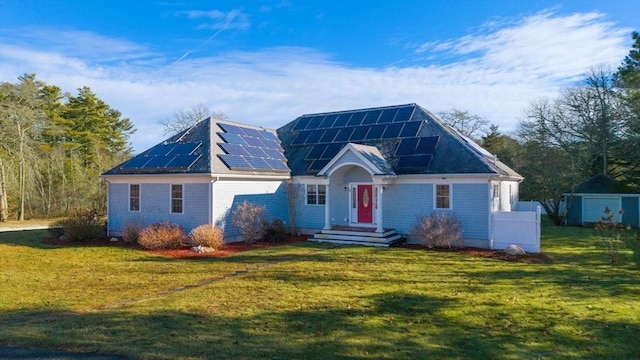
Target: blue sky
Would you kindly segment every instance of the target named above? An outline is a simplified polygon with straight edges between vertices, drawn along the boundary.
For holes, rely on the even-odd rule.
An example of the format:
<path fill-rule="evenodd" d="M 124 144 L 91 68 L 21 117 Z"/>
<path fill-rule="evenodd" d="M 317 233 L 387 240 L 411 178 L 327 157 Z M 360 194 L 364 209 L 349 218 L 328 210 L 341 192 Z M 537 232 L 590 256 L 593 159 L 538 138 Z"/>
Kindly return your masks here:
<path fill-rule="evenodd" d="M 363 1 L 299 0 L 277 1 L 70 1 L 0 0 L 0 80 L 13 82 L 23 73 L 36 73 L 40 79 L 70 92 L 87 85 L 100 97 L 131 119 L 139 131 L 130 139 L 138 152 L 160 141 L 163 137 L 158 121 L 170 118 L 173 114 L 201 103 L 233 120 L 276 128 L 303 114 L 416 102 L 435 113 L 455 108 L 484 116 L 506 132 L 512 131 L 530 103 L 543 97 L 554 97 L 562 87 L 574 85 L 594 66 L 618 66 L 631 47 L 631 31 L 640 29 L 640 0 L 598 1 Z"/>

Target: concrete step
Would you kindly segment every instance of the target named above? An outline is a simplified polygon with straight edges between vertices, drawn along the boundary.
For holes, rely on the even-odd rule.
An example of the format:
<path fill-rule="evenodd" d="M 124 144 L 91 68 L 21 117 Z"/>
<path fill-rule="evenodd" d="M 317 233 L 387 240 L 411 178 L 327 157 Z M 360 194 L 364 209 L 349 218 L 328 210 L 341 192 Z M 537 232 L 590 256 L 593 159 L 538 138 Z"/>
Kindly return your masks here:
<path fill-rule="evenodd" d="M 393 230 L 387 230 L 383 233 L 377 233 L 370 231 L 348 230 L 344 230 L 324 230 L 320 233 L 315 234 L 313 237 L 309 238 L 309 241 L 339 244 L 345 244 L 371 246 L 388 247 L 400 241 L 402 237 Z"/>
<path fill-rule="evenodd" d="M 341 230 L 332 229 L 328 230 L 322 230 L 322 234 L 342 235 L 355 236 L 363 236 L 370 237 L 383 238 L 395 234 L 395 230 L 391 229 L 385 229 L 384 232 L 379 233 L 371 230 L 367 230 L 363 229 L 362 231 L 356 230 Z"/>

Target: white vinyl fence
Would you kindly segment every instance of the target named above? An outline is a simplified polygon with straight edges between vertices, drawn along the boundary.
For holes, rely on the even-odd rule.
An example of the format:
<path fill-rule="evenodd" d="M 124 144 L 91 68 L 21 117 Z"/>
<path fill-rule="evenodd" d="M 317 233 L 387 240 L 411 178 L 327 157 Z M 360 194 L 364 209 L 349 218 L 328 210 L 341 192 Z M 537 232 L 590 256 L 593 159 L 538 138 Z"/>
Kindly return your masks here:
<path fill-rule="evenodd" d="M 541 210 L 539 206 L 535 211 L 495 212 L 492 216 L 492 248 L 500 250 L 504 249 L 510 245 L 518 245 L 528 252 L 536 253 L 540 253 L 540 218 Z"/>

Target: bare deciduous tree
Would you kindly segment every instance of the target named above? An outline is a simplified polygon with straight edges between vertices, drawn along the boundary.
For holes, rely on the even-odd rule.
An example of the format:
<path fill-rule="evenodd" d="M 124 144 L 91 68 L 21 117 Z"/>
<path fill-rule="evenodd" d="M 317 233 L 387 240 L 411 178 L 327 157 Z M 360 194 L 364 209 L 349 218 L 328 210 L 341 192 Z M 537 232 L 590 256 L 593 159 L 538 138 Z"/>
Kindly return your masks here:
<path fill-rule="evenodd" d="M 456 109 L 451 109 L 451 110 L 444 112 L 438 114 L 446 123 L 462 134 L 473 139 L 479 139 L 480 137 L 488 132 L 489 121 L 481 116 L 474 114 L 470 114 L 469 112 Z"/>
<path fill-rule="evenodd" d="M 158 123 L 164 127 L 164 134 L 176 134 L 191 127 L 200 121 L 208 117 L 211 117 L 217 119 L 226 120 L 227 116 L 221 112 L 211 112 L 205 104 L 198 104 L 193 106 L 189 109 L 174 113 L 172 117 L 167 119 L 161 120 Z"/>

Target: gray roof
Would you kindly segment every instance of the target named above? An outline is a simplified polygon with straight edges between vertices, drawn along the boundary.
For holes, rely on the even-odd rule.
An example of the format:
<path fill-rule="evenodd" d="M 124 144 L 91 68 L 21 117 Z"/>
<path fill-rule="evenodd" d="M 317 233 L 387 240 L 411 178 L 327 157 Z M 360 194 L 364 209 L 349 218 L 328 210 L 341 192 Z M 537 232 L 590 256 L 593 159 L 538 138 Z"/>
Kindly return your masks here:
<path fill-rule="evenodd" d="M 107 171 L 102 175 L 153 174 L 202 174 L 276 176 L 317 175 L 347 143 L 355 144 L 357 150 L 385 174 L 493 174 L 518 179 L 523 178 L 485 150 L 447 125 L 434 115 L 416 104 L 394 106 L 303 115 L 275 131 L 270 129 L 227 121 L 208 118 L 146 150 L 129 160 Z"/>
<path fill-rule="evenodd" d="M 316 175 L 348 142 L 376 147 L 394 174 L 494 174 L 518 179 L 522 177 L 485 150 L 446 124 L 434 115 L 416 104 L 407 104 L 394 106 L 304 115 L 281 127 L 278 131 L 292 175 Z"/>

